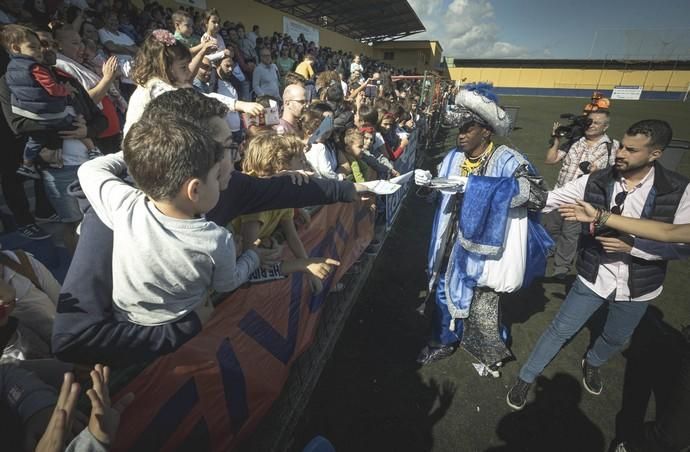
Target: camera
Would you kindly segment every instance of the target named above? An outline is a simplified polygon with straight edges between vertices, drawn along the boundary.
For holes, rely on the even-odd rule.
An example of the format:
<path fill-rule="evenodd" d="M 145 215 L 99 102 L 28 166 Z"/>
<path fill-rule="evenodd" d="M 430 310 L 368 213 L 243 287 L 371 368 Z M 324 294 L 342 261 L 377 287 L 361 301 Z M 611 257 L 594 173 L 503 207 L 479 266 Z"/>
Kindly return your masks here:
<path fill-rule="evenodd" d="M 584 162 L 580 162 L 579 166 L 580 172 L 581 170 L 583 174 L 589 174 L 591 171 L 591 162 L 587 161 L 582 161 Z"/>
<path fill-rule="evenodd" d="M 560 114 L 560 118 L 570 120 L 569 124 L 559 126 L 554 132 L 553 137 L 556 137 L 565 139 L 558 148 L 566 152 L 567 152 L 573 144 L 583 136 L 587 128 L 589 128 L 592 123 L 592 119 L 585 115 L 575 115 L 570 113 Z"/>

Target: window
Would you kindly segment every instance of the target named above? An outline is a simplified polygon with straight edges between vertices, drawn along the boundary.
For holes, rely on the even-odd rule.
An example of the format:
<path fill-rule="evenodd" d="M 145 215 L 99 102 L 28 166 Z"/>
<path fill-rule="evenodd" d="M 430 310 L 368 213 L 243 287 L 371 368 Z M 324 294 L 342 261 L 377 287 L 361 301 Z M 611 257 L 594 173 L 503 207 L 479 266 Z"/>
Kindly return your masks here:
<path fill-rule="evenodd" d="M 384 52 L 383 59 L 384 60 L 394 60 L 394 52 Z"/>

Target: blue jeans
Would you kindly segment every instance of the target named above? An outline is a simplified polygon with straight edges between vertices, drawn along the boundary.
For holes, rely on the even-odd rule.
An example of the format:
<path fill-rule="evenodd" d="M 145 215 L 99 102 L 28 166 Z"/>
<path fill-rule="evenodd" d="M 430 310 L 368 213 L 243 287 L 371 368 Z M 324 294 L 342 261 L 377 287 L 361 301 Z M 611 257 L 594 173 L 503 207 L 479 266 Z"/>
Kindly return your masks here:
<path fill-rule="evenodd" d="M 593 347 L 587 352 L 586 359 L 588 364 L 598 367 L 606 363 L 610 357 L 621 349 L 633 333 L 645 312 L 648 306 L 648 302 L 617 302 L 608 300 L 599 296 L 591 290 L 578 278 L 568 294 L 559 311 L 547 329 L 542 335 L 535 346 L 527 361 L 520 370 L 519 378 L 528 383 L 532 383 L 559 351 L 566 341 L 576 334 L 593 313 L 605 302 L 608 306 L 608 313 L 602 334 L 597 339 Z"/>
<path fill-rule="evenodd" d="M 46 194 L 51 204 L 63 223 L 75 223 L 81 221 L 82 215 L 77 199 L 67 193 L 67 187 L 73 182 L 78 179 L 77 172 L 79 165 L 65 166 L 62 168 L 48 168 L 42 171 L 42 175 Z"/>
<path fill-rule="evenodd" d="M 39 139 L 29 136 L 26 142 L 23 157 L 24 160 L 34 162 L 43 147 L 47 146 L 47 140 L 43 139 Z M 51 120 L 39 121 L 43 126 L 54 128 L 56 134 L 60 131 L 74 129 L 73 123 L 75 118 L 73 115 L 68 115 L 63 118 Z"/>

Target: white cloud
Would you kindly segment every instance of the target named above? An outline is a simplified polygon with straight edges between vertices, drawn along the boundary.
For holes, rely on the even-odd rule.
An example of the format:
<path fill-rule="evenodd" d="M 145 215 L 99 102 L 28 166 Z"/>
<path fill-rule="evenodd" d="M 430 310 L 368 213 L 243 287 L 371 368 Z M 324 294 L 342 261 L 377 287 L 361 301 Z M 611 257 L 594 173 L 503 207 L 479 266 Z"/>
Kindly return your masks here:
<path fill-rule="evenodd" d="M 444 55 L 459 58 L 517 58 L 526 57 L 530 54 L 527 49 L 521 46 L 498 40 L 499 30 L 495 20 L 494 10 L 493 6 L 489 0 L 453 0 L 446 6 L 444 0 L 408 0 L 427 30 L 425 33 L 414 35 L 409 39 L 432 39 L 440 41 L 444 49 Z"/>

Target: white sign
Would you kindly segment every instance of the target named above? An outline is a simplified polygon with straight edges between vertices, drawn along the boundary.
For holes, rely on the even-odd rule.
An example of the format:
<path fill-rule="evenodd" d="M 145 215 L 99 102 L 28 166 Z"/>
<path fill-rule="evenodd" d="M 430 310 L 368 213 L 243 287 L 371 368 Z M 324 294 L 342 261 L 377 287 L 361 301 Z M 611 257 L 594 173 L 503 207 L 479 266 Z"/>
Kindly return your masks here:
<path fill-rule="evenodd" d="M 190 6 L 196 8 L 204 10 L 208 9 L 207 8 L 206 0 L 176 0 L 176 2 L 186 6 Z"/>
<path fill-rule="evenodd" d="M 297 40 L 302 33 L 307 42 L 314 42 L 318 47 L 319 43 L 319 29 L 291 19 L 283 15 L 283 33 L 291 36 L 293 40 Z"/>
<path fill-rule="evenodd" d="M 641 96 L 642 92 L 642 86 L 615 86 L 612 94 L 611 99 L 637 100 L 639 100 Z"/>

